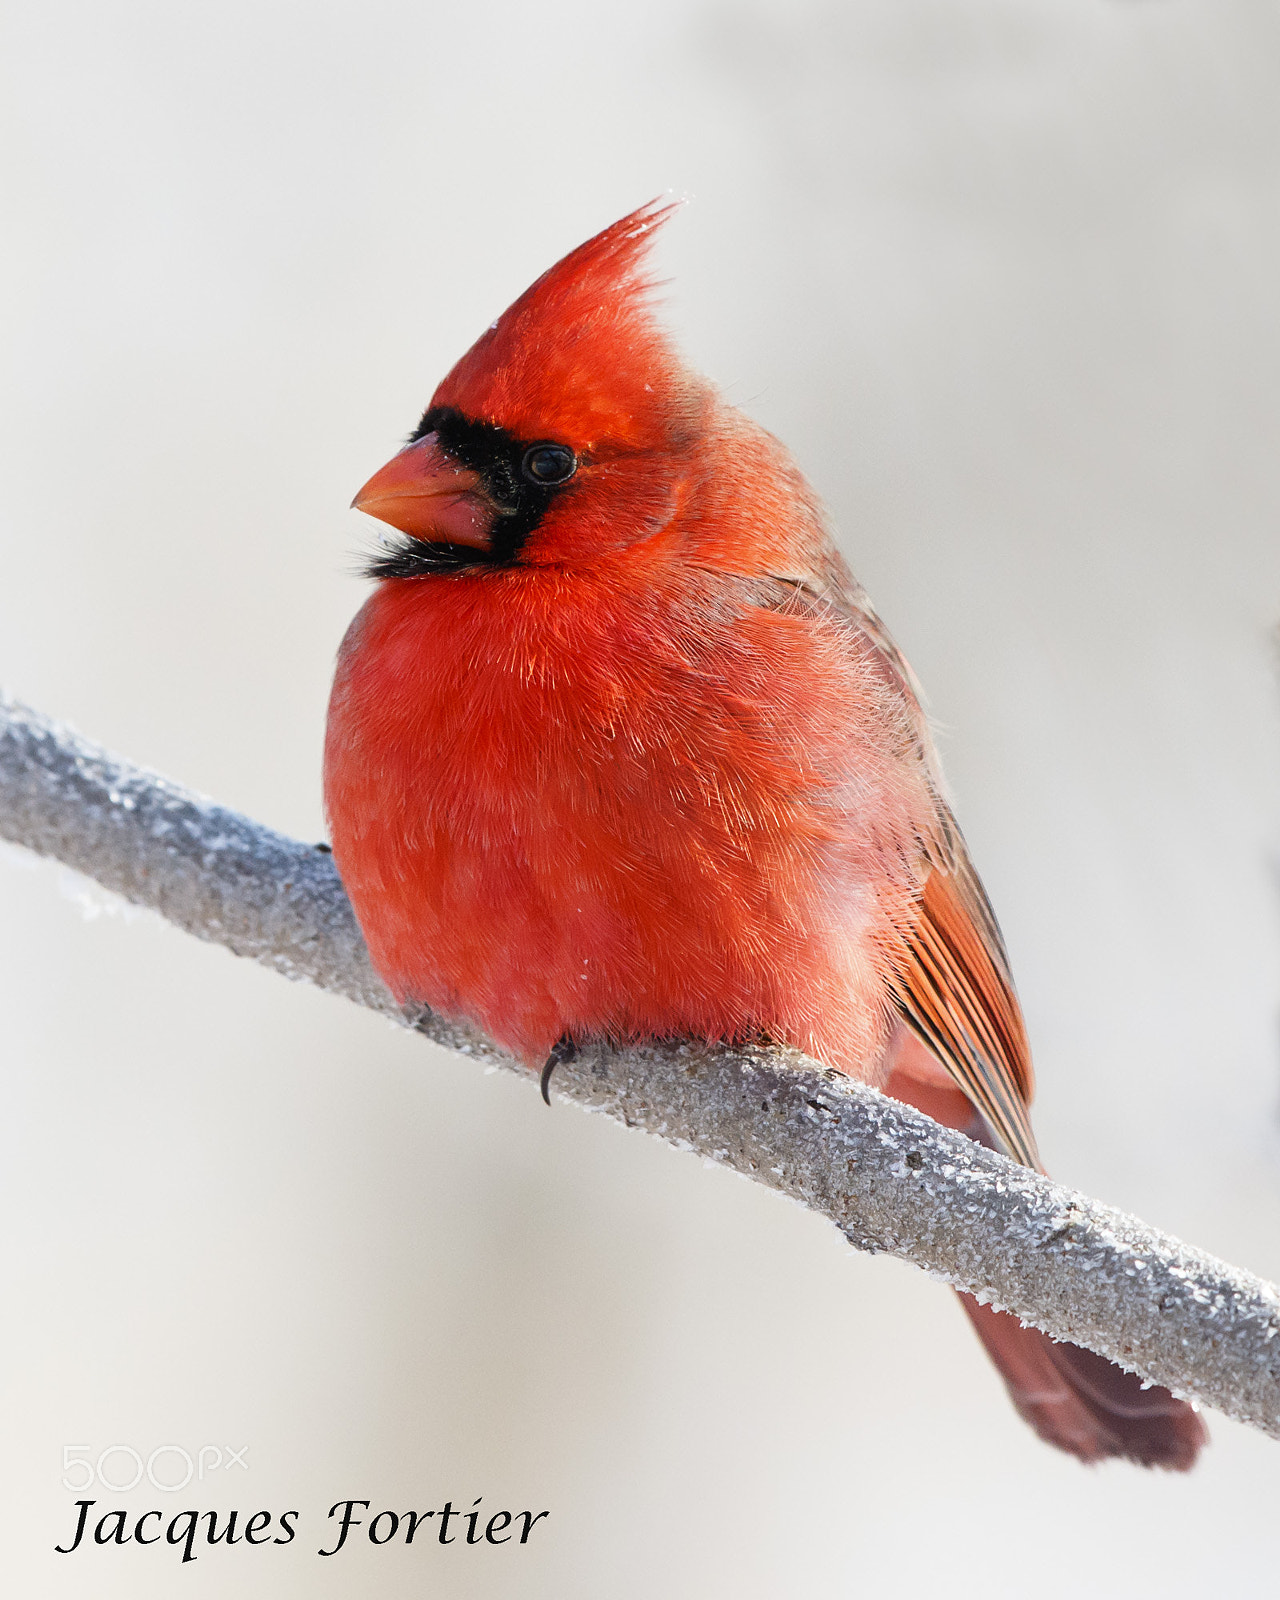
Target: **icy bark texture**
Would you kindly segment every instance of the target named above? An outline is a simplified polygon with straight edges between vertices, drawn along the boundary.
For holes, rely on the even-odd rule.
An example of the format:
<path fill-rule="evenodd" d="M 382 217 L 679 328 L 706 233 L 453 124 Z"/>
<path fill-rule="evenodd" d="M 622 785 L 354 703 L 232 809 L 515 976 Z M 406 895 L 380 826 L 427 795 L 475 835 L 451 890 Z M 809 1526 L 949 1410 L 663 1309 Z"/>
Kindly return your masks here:
<path fill-rule="evenodd" d="M 1280 1438 L 1280 1289 L 1008 1161 L 876 1092 L 785 1051 L 648 1044 L 623 1050 L 591 1048 L 557 1068 L 553 1087 L 571 1101 L 717 1161 L 828 1216 L 856 1247 L 898 1255 L 1061 1339 L 1071 1339 L 1150 1379 Z M 285 837 L 115 757 L 14 701 L 0 700 L 0 837 L 59 860 L 207 941 L 401 1020 L 445 1046 L 524 1072 L 473 1028 L 427 1013 L 404 1016 L 375 973 L 329 854 Z"/>

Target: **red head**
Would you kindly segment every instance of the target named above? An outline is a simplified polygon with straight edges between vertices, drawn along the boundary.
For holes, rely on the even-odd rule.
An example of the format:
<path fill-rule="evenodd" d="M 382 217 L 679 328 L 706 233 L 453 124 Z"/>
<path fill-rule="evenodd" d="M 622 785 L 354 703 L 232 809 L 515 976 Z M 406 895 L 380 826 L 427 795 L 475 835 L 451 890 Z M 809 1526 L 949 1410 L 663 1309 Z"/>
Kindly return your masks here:
<path fill-rule="evenodd" d="M 677 405 L 689 379 L 649 308 L 653 285 L 642 269 L 656 231 L 678 207 L 654 202 L 619 220 L 577 248 L 538 278 L 465 354 L 435 391 L 430 407 L 454 407 L 464 415 L 496 424 L 520 439 L 553 436 L 584 454 L 606 442 L 614 449 L 659 447 L 665 440 L 672 404 Z"/>
<path fill-rule="evenodd" d="M 672 478 L 668 463 L 688 445 L 709 390 L 684 367 L 650 310 L 651 281 L 644 273 L 645 257 L 655 231 L 677 207 L 650 203 L 603 230 L 544 273 L 478 340 L 439 385 L 410 444 L 362 489 L 354 504 L 411 536 L 408 541 L 372 566 L 376 575 L 406 576 L 492 562 L 562 560 L 633 542 L 671 510 Z"/>

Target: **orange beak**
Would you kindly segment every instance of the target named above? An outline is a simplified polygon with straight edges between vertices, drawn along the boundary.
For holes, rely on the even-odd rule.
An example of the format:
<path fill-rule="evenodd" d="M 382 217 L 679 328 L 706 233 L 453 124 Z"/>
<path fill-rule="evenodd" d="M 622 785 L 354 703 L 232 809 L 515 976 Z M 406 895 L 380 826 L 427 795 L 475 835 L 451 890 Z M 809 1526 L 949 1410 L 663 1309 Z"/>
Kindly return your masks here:
<path fill-rule="evenodd" d="M 485 493 L 479 475 L 455 462 L 441 447 L 433 432 L 414 442 L 394 457 L 361 488 L 351 505 L 383 522 L 423 542 L 464 545 L 487 551 L 491 548 L 491 532 L 498 510 Z"/>

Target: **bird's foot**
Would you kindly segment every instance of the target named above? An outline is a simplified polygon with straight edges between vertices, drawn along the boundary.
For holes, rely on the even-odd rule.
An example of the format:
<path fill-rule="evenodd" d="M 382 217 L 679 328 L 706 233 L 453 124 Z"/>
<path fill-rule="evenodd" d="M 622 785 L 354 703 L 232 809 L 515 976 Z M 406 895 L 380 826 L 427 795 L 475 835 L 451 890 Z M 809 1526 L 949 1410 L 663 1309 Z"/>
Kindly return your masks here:
<path fill-rule="evenodd" d="M 551 1077 L 556 1067 L 562 1063 L 573 1059 L 577 1054 L 577 1045 L 568 1035 L 564 1035 L 553 1047 L 542 1069 L 540 1077 L 540 1090 L 545 1103 L 550 1106 L 549 1088 Z"/>

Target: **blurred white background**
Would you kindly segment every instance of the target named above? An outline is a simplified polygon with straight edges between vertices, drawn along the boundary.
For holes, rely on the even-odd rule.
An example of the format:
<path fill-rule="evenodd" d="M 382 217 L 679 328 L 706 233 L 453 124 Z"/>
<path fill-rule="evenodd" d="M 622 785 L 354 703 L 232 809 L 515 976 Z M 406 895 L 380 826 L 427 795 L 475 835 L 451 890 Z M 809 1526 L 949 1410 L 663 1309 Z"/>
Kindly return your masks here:
<path fill-rule="evenodd" d="M 647 5 L 228 0 L 215 7 L 114 0 L 11 2 L 0 39 L 3 199 L 0 682 L 104 743 L 288 831 L 320 839 L 319 748 L 332 655 L 365 587 L 351 572 L 374 530 L 346 504 L 412 425 L 439 375 L 531 278 L 592 231 L 667 187 L 695 198 L 659 246 L 670 320 L 693 359 L 793 448 L 836 517 L 847 552 L 929 689 L 960 814 L 1007 931 L 1038 1057 L 1040 1141 L 1055 1174 L 1249 1268 L 1280 1278 L 1279 724 L 1271 632 L 1280 615 L 1280 15 L 1269 0 L 649 0 Z M 959 1596 L 1196 1596 L 1273 1583 L 1280 1445 L 1212 1416 L 1213 1447 L 1187 1480 L 1078 1467 L 1023 1428 L 947 1292 L 897 1262 L 854 1256 L 830 1227 L 758 1190 L 495 1076 L 140 916 L 85 918 L 57 868 L 0 860 L 4 1435 L 0 1561 L 11 1593 L 55 1597 L 269 1596 L 844 1597 L 902 1589 Z M 168 1545 L 52 1552 L 74 1526 L 62 1446 L 249 1445 L 247 1461 L 179 1494 L 95 1491 L 101 1506 L 301 1511 L 294 1545 L 218 1549 L 183 1567 Z M 549 1509 L 526 1549 L 352 1544 L 320 1560 L 327 1507 L 349 1495 L 400 1508 Z"/>

